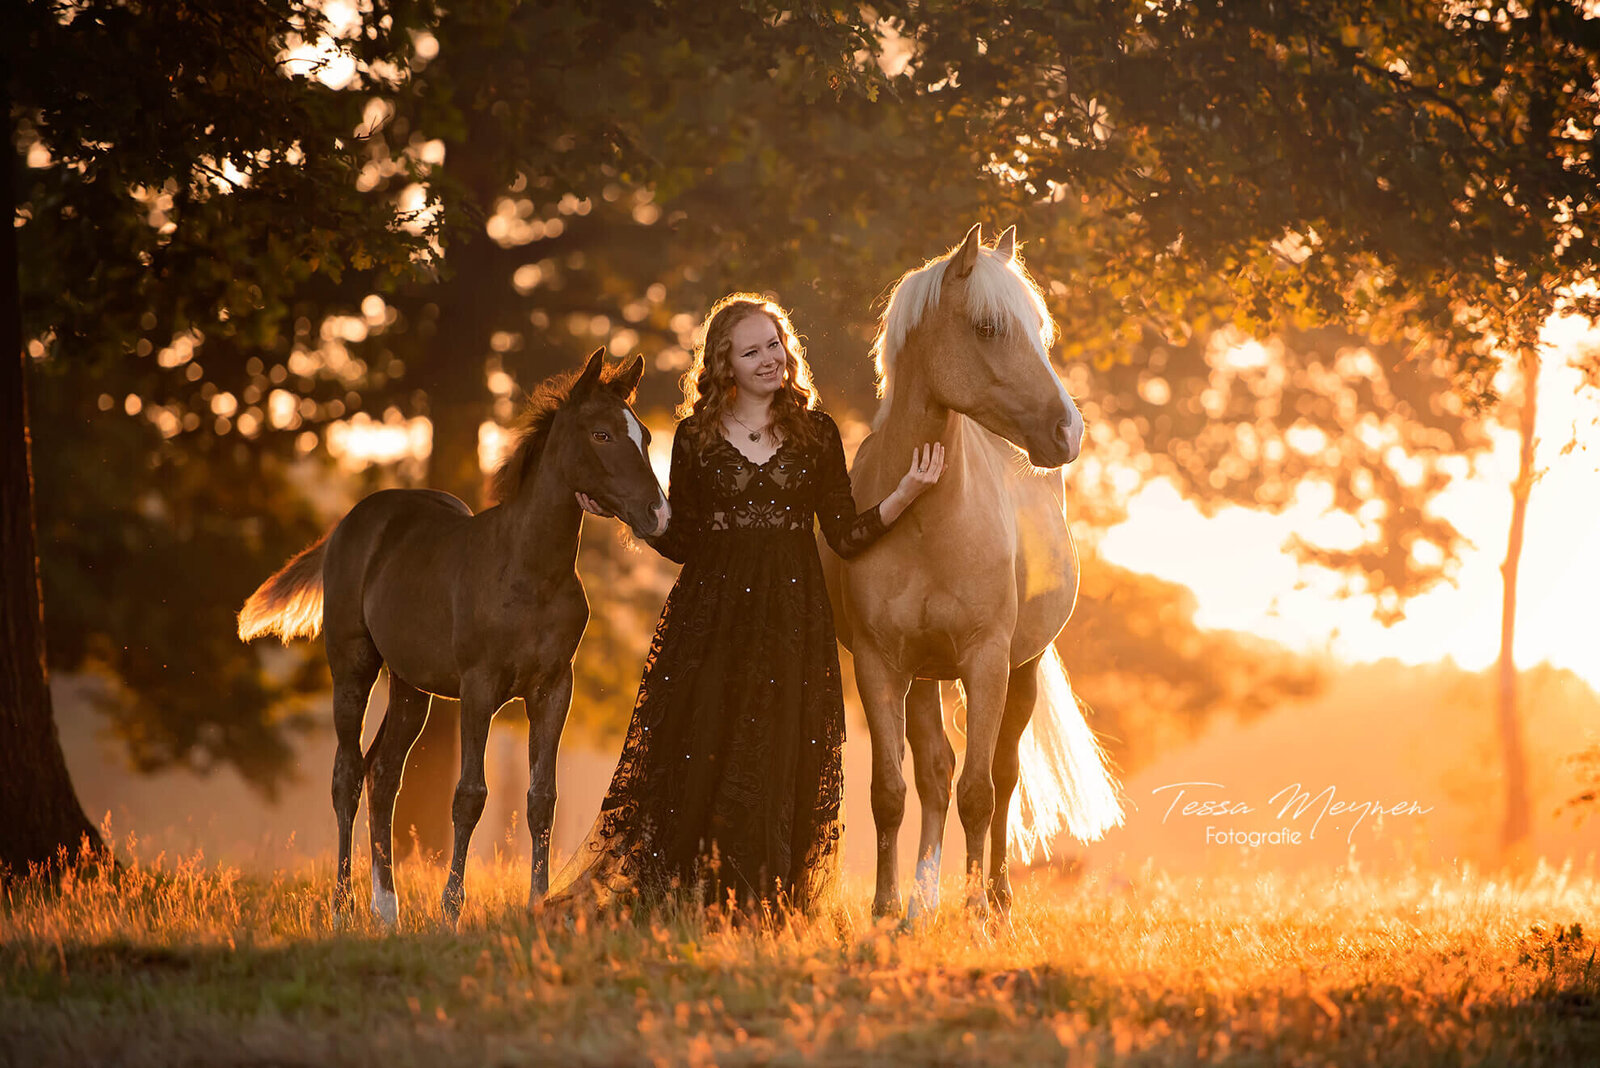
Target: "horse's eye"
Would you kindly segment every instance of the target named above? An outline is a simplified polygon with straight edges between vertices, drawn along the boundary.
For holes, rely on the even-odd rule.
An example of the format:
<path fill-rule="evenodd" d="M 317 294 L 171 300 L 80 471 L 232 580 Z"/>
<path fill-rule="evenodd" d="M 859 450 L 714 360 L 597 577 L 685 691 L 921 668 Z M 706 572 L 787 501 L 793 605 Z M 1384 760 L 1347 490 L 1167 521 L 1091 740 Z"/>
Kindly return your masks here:
<path fill-rule="evenodd" d="M 980 322 L 975 325 L 975 330 L 979 337 L 987 339 L 995 337 L 998 332 L 996 324 L 990 320 L 986 320 Z"/>
<path fill-rule="evenodd" d="M 597 430 L 592 433 L 592 436 L 595 441 L 603 443 L 611 441 L 611 435 L 607 432 L 603 430 Z"/>

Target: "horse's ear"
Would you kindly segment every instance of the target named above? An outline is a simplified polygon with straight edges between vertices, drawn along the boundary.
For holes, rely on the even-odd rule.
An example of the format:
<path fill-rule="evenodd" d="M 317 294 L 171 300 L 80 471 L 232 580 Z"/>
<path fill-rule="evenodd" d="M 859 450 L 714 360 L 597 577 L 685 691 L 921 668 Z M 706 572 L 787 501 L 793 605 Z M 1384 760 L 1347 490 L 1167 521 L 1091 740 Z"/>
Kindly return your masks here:
<path fill-rule="evenodd" d="M 571 390 L 571 396 L 582 396 L 591 391 L 599 380 L 604 363 L 605 347 L 595 350 L 588 359 L 583 371 Z"/>
<path fill-rule="evenodd" d="M 1014 225 L 1007 228 L 1002 234 L 994 246 L 995 251 L 1009 261 L 1015 258 L 1015 241 L 1016 229 Z"/>
<path fill-rule="evenodd" d="M 616 378 L 612 380 L 611 385 L 615 392 L 631 403 L 644 371 L 644 360 L 641 354 Z"/>
<path fill-rule="evenodd" d="M 964 279 L 971 273 L 977 260 L 982 241 L 981 224 L 974 224 L 968 232 L 963 243 L 951 260 L 946 272 L 946 278 Z"/>

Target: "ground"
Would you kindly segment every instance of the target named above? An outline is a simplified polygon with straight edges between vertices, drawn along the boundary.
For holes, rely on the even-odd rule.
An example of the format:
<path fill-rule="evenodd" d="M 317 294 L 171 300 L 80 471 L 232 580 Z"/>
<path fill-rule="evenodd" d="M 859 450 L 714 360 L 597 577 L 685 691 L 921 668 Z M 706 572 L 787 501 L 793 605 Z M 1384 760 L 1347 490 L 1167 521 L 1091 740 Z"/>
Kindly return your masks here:
<path fill-rule="evenodd" d="M 458 931 L 438 926 L 439 874 L 422 866 L 401 868 L 403 925 L 389 934 L 361 915 L 345 925 L 332 922 L 330 873 L 318 868 L 261 881 L 195 859 L 127 862 L 118 870 L 81 871 L 58 886 L 13 885 L 0 909 L 0 1065 L 336 1065 L 891 1064 L 1591 1065 L 1600 1062 L 1600 972 L 1594 958 L 1600 880 L 1546 867 L 1515 878 L 1463 872 L 1376 877 L 1345 869 L 1324 875 L 1170 878 L 1149 870 L 1128 878 L 1024 874 L 1010 925 L 976 925 L 948 901 L 935 923 L 909 932 L 869 920 L 866 886 L 850 887 L 843 908 L 813 920 L 754 927 L 683 908 L 649 917 L 529 914 L 523 904 L 526 872 L 486 864 L 469 872 L 469 903 Z"/>

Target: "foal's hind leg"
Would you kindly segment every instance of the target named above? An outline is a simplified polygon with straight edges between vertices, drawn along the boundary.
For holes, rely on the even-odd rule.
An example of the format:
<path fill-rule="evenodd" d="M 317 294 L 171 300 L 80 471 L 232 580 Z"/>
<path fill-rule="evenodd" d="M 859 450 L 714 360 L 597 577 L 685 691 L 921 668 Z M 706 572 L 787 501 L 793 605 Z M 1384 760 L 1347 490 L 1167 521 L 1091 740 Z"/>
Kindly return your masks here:
<path fill-rule="evenodd" d="M 908 909 L 908 919 L 916 920 L 924 911 L 931 915 L 938 909 L 942 845 L 950 799 L 955 756 L 944 727 L 940 690 L 938 681 L 918 679 L 912 683 L 907 699 L 907 735 L 912 753 L 915 783 L 920 803 L 921 829 L 913 889 Z"/>
<path fill-rule="evenodd" d="M 338 824 L 338 854 L 334 907 L 337 914 L 346 915 L 350 908 L 350 876 L 353 827 L 360 800 L 363 775 L 361 736 L 366 707 L 373 687 L 382 665 L 382 660 L 370 637 L 363 631 L 352 636 L 336 638 L 330 633 L 326 645 L 333 681 L 334 720 L 337 742 L 332 779 L 332 798 Z"/>
<path fill-rule="evenodd" d="M 485 748 L 492 718 L 507 698 L 493 680 L 469 676 L 462 679 L 460 726 L 461 770 L 452 805 L 454 836 L 452 859 L 441 902 L 444 919 L 453 924 L 459 917 L 464 895 L 464 870 L 472 834 L 481 817 L 487 795 L 484 767 Z"/>
<path fill-rule="evenodd" d="M 396 677 L 391 670 L 387 714 L 366 757 L 366 763 L 372 867 L 372 911 L 379 920 L 392 925 L 398 921 L 398 906 L 392 863 L 393 811 L 407 755 L 427 720 L 430 697 Z"/>
<path fill-rule="evenodd" d="M 993 776 L 995 787 L 995 807 L 990 830 L 990 874 L 989 899 L 1001 912 L 1009 912 L 1012 900 L 1007 851 L 1007 831 L 1010 802 L 1019 778 L 1020 740 L 1033 713 L 1037 694 L 1039 657 L 1011 670 L 1004 710 L 993 760 Z"/>

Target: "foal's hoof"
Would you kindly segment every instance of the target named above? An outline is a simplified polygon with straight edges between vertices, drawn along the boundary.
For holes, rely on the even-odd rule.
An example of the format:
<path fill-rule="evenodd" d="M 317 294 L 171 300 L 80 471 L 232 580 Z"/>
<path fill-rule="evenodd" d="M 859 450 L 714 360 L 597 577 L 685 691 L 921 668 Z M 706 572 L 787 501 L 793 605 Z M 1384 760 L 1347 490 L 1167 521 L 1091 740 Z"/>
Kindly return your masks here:
<path fill-rule="evenodd" d="M 441 899 L 441 916 L 444 923 L 451 927 L 455 927 L 458 923 L 463 904 L 463 894 L 462 890 L 447 885 Z"/>

